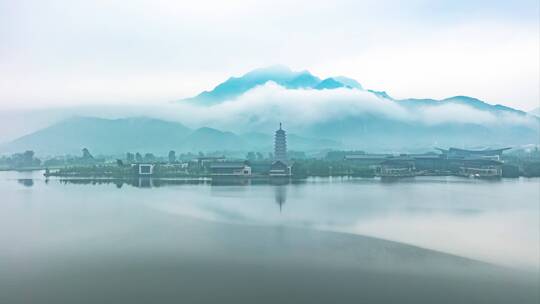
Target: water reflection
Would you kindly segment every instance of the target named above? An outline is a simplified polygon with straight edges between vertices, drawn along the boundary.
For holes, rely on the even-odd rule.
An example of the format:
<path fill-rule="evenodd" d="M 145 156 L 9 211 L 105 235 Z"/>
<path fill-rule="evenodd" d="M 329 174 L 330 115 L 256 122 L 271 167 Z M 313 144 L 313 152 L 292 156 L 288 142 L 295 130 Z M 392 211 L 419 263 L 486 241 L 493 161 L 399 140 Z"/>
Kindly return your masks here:
<path fill-rule="evenodd" d="M 282 207 L 285 203 L 287 198 L 287 187 L 286 187 L 283 185 L 278 185 L 274 187 L 275 199 L 276 203 L 279 205 L 280 213 L 282 212 Z"/>
<path fill-rule="evenodd" d="M 126 185 L 139 188 L 155 188 L 167 186 L 182 185 L 189 185 L 210 184 L 210 180 L 200 179 L 162 179 L 144 178 L 122 179 L 100 179 L 78 178 L 70 178 L 66 179 L 58 179 L 58 182 L 65 184 L 88 185 L 102 185 L 113 184 L 119 189 Z"/>
<path fill-rule="evenodd" d="M 240 181 L 235 185 L 204 180 L 136 179 L 129 180 L 51 179 L 47 186 L 40 177 L 28 175 L 4 177 L 0 171 L 0 192 L 4 198 L 0 206 L 0 247 L 0 287 L 1 303 L 144 303 L 157 298 L 170 303 L 214 303 L 218 298 L 225 303 L 260 303 L 291 302 L 289 293 L 274 292 L 295 287 L 294 303 L 333 303 L 352 302 L 387 303 L 538 303 L 538 282 L 527 277 L 519 280 L 486 270 L 486 265 L 442 254 L 441 251 L 528 269 L 538 269 L 538 179 L 505 180 L 495 185 L 464 179 L 438 178 L 418 178 L 413 182 L 381 185 L 377 179 L 309 179 L 300 186 L 292 186 L 298 182 L 285 179 Z M 373 238 L 377 237 L 437 250 L 431 251 Z M 326 233 L 320 229 L 347 233 Z M 21 185 L 33 186 L 21 191 Z"/>
<path fill-rule="evenodd" d="M 119 189 L 126 185 L 139 188 L 154 188 L 167 186 L 186 185 L 201 185 L 224 186 L 238 186 L 261 185 L 282 185 L 305 183 L 305 181 L 296 180 L 292 180 L 288 178 L 272 178 L 260 179 L 238 178 L 214 178 L 210 179 L 206 178 L 190 179 L 173 179 L 147 178 L 142 177 L 138 178 L 127 179 L 123 178 L 119 179 L 104 179 L 82 178 L 62 178 L 57 180 L 61 183 L 66 184 L 95 185 L 114 184 Z M 23 178 L 18 181 L 22 183 Z"/>
<path fill-rule="evenodd" d="M 80 201 L 82 196 L 108 204 L 104 208 L 112 207 L 125 200 L 130 202 L 130 209 L 138 202 L 143 207 L 208 221 L 275 226 L 290 226 L 342 232 L 381 238 L 507 265 L 538 268 L 538 254 L 540 247 L 538 242 L 539 196 L 538 179 L 503 179 L 497 182 L 455 177 L 426 177 L 400 180 L 393 183 L 382 182 L 378 179 L 346 178 L 312 178 L 301 181 L 286 179 L 179 179 L 155 179 L 147 178 L 125 179 L 51 178 L 47 187 L 39 177 L 26 174 L 17 176 L 9 175 L 5 184 L 0 177 L 0 192 L 8 194 L 11 202 L 24 201 Z M 29 189 L 13 193 L 15 181 Z M 88 187 L 59 187 L 60 184 L 91 185 Z M 138 191 L 147 188 L 153 191 Z M 25 196 L 17 200 L 19 194 Z"/>
<path fill-rule="evenodd" d="M 33 179 L 28 179 L 24 178 L 26 179 L 18 179 L 18 183 L 19 183 L 26 187 L 31 187 L 35 184 L 34 183 Z"/>

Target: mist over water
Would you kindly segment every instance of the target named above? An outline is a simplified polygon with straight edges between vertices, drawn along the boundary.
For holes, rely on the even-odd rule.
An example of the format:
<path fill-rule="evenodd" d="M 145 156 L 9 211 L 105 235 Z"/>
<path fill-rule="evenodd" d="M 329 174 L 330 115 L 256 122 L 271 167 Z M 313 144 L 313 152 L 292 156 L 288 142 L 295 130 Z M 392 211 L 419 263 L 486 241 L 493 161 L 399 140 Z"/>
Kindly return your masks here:
<path fill-rule="evenodd" d="M 446 303 L 437 296 L 442 292 L 453 292 L 452 300 L 461 299 L 466 302 L 475 296 L 475 303 L 504 303 L 517 298 L 519 303 L 534 303 L 537 299 L 539 200 L 538 179 L 505 179 L 493 182 L 447 177 L 430 177 L 386 183 L 376 179 L 315 178 L 292 184 L 237 184 L 221 185 L 198 181 L 152 180 L 133 182 L 93 180 L 44 180 L 39 172 L 1 172 L 0 190 L 5 198 L 0 206 L 0 266 L 3 270 L 0 278 L 3 297 L 10 303 L 23 303 L 41 298 L 60 303 L 72 301 L 93 303 L 113 299 L 119 303 L 150 302 L 149 295 L 171 301 L 214 302 L 203 290 L 209 288 L 228 303 L 264 302 L 264 298 L 292 302 L 284 295 L 271 295 L 275 289 L 293 288 L 298 291 L 298 301 L 325 302 L 336 300 L 345 301 L 356 299 L 394 301 L 401 298 L 412 303 Z M 114 286 L 108 296 L 100 292 L 110 284 Z M 22 292 L 30 285 L 32 292 Z M 425 286 L 420 292 L 416 284 Z"/>

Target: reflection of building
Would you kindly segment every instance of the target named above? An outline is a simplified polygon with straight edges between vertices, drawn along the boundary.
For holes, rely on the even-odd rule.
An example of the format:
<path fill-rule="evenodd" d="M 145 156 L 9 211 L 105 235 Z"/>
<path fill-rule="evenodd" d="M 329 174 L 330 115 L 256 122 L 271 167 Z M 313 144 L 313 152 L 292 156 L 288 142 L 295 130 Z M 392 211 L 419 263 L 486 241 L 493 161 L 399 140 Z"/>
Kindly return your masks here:
<path fill-rule="evenodd" d="M 275 200 L 278 205 L 279 205 L 280 211 L 281 212 L 282 211 L 282 207 L 285 203 L 286 202 L 287 194 L 286 192 L 287 190 L 286 186 L 282 185 L 278 185 L 280 186 L 275 186 L 274 190 L 275 192 Z"/>
<path fill-rule="evenodd" d="M 136 187 L 143 188 L 151 188 L 154 186 L 152 178 L 138 178 L 136 181 Z"/>
<path fill-rule="evenodd" d="M 278 161 L 282 161 L 284 163 L 288 162 L 287 161 L 287 151 L 286 132 L 282 129 L 282 125 L 280 122 L 280 126 L 279 129 L 275 132 L 274 153 L 274 160 Z"/>
<path fill-rule="evenodd" d="M 18 179 L 18 183 L 19 183 L 27 187 L 32 187 L 34 184 L 33 179 Z"/>
<path fill-rule="evenodd" d="M 224 161 L 222 162 L 218 162 L 210 164 L 210 172 L 212 176 L 251 176 L 252 171 L 250 166 L 245 162 L 238 162 Z"/>

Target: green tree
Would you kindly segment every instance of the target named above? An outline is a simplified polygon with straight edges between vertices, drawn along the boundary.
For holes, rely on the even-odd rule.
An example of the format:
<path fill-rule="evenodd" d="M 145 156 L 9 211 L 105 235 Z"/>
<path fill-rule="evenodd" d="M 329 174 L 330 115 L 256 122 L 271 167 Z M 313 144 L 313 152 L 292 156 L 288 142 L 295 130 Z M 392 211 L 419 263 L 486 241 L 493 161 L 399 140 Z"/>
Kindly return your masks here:
<path fill-rule="evenodd" d="M 293 177 L 299 178 L 303 178 L 307 177 L 308 173 L 305 163 L 301 162 L 295 162 L 292 167 L 291 169 L 291 173 Z"/>
<path fill-rule="evenodd" d="M 256 159 L 256 154 L 253 152 L 248 152 L 246 156 L 246 159 L 250 161 L 255 161 Z"/>
<path fill-rule="evenodd" d="M 154 162 L 156 160 L 155 156 L 151 153 L 146 153 L 144 157 L 144 161 L 147 162 Z"/>
<path fill-rule="evenodd" d="M 31 166 L 33 162 L 34 156 L 34 151 L 30 150 L 28 150 L 24 152 L 22 156 L 22 162 L 24 166 Z"/>

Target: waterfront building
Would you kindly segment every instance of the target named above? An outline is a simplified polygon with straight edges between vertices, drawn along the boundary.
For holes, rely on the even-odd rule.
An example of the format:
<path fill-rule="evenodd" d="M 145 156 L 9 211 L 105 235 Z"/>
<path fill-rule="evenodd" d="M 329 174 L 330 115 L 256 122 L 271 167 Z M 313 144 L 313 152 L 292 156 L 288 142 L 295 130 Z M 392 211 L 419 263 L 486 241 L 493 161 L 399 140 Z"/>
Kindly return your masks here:
<path fill-rule="evenodd" d="M 458 175 L 465 176 L 481 177 L 485 178 L 500 177 L 502 176 L 502 167 L 503 163 L 501 160 L 503 152 L 511 148 L 473 150 L 454 148 L 444 149 L 436 148 L 442 152 L 442 157 L 446 162 L 448 170 Z"/>
<path fill-rule="evenodd" d="M 450 147 L 452 148 L 447 149 L 435 148 L 440 151 L 441 151 L 444 157 L 448 159 L 486 159 L 497 160 L 497 161 L 501 160 L 502 154 L 505 150 L 508 150 L 512 148 L 488 149 L 474 150 L 454 148 Z"/>
<path fill-rule="evenodd" d="M 210 164 L 212 164 L 216 162 L 223 162 L 226 160 L 224 156 L 204 156 L 196 158 L 197 166 L 200 168 L 205 168 Z"/>
<path fill-rule="evenodd" d="M 287 149 L 286 132 L 282 129 L 282 125 L 280 122 L 279 129 L 275 132 L 274 151 L 274 160 L 276 161 L 280 161 L 284 163 L 286 163 L 288 159 L 287 154 Z"/>
<path fill-rule="evenodd" d="M 474 159 L 470 160 L 464 160 L 459 168 L 458 175 L 470 177 L 487 178 L 498 178 L 502 176 L 502 167 L 503 163 L 500 161 L 488 159 Z"/>
<path fill-rule="evenodd" d="M 223 161 L 221 162 L 217 162 L 210 164 L 209 169 L 210 167 L 210 174 L 213 176 L 236 176 L 240 177 L 243 176 L 251 176 L 252 172 L 250 167 L 247 162 L 243 161 L 242 162 L 234 161 Z"/>
<path fill-rule="evenodd" d="M 390 154 L 373 154 L 359 153 L 357 154 L 353 154 L 345 155 L 344 158 L 345 161 L 353 163 L 356 165 L 369 167 L 370 168 L 375 169 L 380 167 L 381 163 L 393 156 Z"/>
<path fill-rule="evenodd" d="M 154 172 L 155 164 L 145 163 L 136 163 L 138 164 L 133 164 L 132 167 L 134 167 L 138 175 L 143 176 L 149 176 L 154 174 Z"/>
<path fill-rule="evenodd" d="M 443 156 L 444 155 L 434 153 L 433 151 L 429 153 L 421 154 L 409 154 L 408 156 L 414 160 L 415 169 L 422 174 L 442 174 L 448 172 L 448 168 L 447 163 Z"/>
<path fill-rule="evenodd" d="M 248 163 L 251 168 L 252 174 L 254 176 L 268 176 L 271 169 L 273 161 L 265 160 L 261 160 L 259 161 L 249 161 Z"/>
<path fill-rule="evenodd" d="M 380 164 L 380 170 L 379 175 L 382 177 L 406 177 L 415 176 L 415 172 L 416 170 L 415 166 L 414 159 L 407 157 L 395 157 L 397 158 L 388 159 L 384 161 Z"/>
<path fill-rule="evenodd" d="M 284 162 L 278 160 L 274 162 L 273 162 L 270 168 L 269 175 L 277 177 L 282 176 L 280 177 L 290 176 L 291 174 L 291 166 Z"/>

